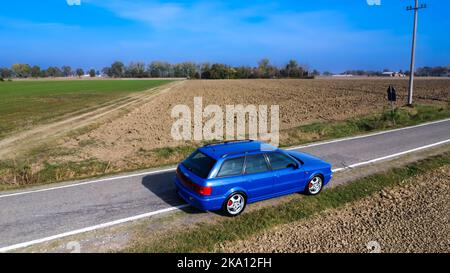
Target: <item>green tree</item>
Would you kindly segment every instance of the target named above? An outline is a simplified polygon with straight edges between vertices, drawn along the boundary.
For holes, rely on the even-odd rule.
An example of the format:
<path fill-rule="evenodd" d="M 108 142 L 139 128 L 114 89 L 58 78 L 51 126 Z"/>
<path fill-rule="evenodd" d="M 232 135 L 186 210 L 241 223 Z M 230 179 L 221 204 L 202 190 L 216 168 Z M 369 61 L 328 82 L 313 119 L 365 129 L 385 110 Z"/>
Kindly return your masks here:
<path fill-rule="evenodd" d="M 45 74 L 47 75 L 45 76 L 53 77 L 57 77 L 62 76 L 62 74 L 61 70 L 57 67 L 48 67 Z"/>
<path fill-rule="evenodd" d="M 102 69 L 102 73 L 107 76 L 110 77 L 112 77 L 113 76 L 111 70 L 111 68 L 109 67 L 105 67 Z"/>
<path fill-rule="evenodd" d="M 12 71 L 10 69 L 6 68 L 0 68 L 0 78 L 7 79 L 7 78 L 11 78 L 12 74 Z"/>
<path fill-rule="evenodd" d="M 72 76 L 73 73 L 71 67 L 69 66 L 64 66 L 61 68 L 63 76 L 66 77 Z"/>
<path fill-rule="evenodd" d="M 223 79 L 228 78 L 228 72 L 227 74 L 228 67 L 225 65 L 216 63 L 211 66 L 210 74 L 211 74 L 210 78 L 213 79 Z"/>
<path fill-rule="evenodd" d="M 84 70 L 80 68 L 76 69 L 76 74 L 78 77 L 82 77 L 84 74 Z"/>
<path fill-rule="evenodd" d="M 277 76 L 278 76 L 279 72 L 277 68 L 274 66 L 270 65 L 270 63 L 269 59 L 265 58 L 258 63 L 258 70 L 257 68 L 258 73 L 258 77 L 265 78 L 273 78 Z"/>
<path fill-rule="evenodd" d="M 40 67 L 35 65 L 35 67 L 34 65 L 31 69 L 30 75 L 31 73 L 31 77 L 36 78 L 40 77 L 41 75 L 41 69 Z"/>
<path fill-rule="evenodd" d="M 211 79 L 211 65 L 209 63 L 205 63 L 201 65 L 201 78 L 204 79 Z"/>
<path fill-rule="evenodd" d="M 26 64 L 13 64 L 12 66 L 12 70 L 15 76 L 19 78 L 26 78 L 30 76 L 31 70 L 31 69 L 30 65 Z"/>
<path fill-rule="evenodd" d="M 239 79 L 247 79 L 252 77 L 253 73 L 253 71 L 251 67 L 243 66 L 236 68 L 236 75 L 235 77 Z"/>
<path fill-rule="evenodd" d="M 160 61 L 155 61 L 151 62 L 148 68 L 148 74 L 152 77 L 160 78 L 163 77 L 169 77 L 174 74 L 172 74 L 174 69 L 173 68 L 169 63 Z"/>
<path fill-rule="evenodd" d="M 270 63 L 269 59 L 265 58 L 258 62 L 258 70 L 260 77 L 267 77 L 269 64 Z"/>
<path fill-rule="evenodd" d="M 177 65 L 173 66 L 174 74 L 175 77 L 179 77 L 194 78 L 197 70 L 196 64 L 191 62 L 182 62 L 184 63 L 175 64 Z"/>
<path fill-rule="evenodd" d="M 95 69 L 90 69 L 89 72 L 89 76 L 92 78 L 96 76 L 96 72 Z"/>
<path fill-rule="evenodd" d="M 125 72 L 125 66 L 122 62 L 118 61 L 115 61 L 111 66 L 111 73 L 112 77 L 119 78 L 123 77 Z"/>
<path fill-rule="evenodd" d="M 131 62 L 127 68 L 126 66 L 125 77 L 139 78 L 143 78 L 147 76 L 145 67 L 145 63 L 141 62 Z"/>

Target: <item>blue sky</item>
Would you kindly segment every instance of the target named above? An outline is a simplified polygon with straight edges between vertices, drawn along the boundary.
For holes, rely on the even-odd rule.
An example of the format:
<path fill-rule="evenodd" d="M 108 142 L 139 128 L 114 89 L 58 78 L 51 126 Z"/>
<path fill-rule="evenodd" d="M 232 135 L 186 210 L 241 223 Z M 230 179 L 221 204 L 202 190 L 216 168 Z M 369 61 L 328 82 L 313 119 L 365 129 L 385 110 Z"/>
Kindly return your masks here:
<path fill-rule="evenodd" d="M 414 0 L 381 0 L 381 6 L 368 6 L 367 0 L 261 1 L 257 0 L 199 1 L 81 0 L 81 5 L 68 5 L 66 0 L 47 0 L 31 1 L 3 1 L 0 11 L 0 66 L 9 66 L 14 63 L 28 63 L 43 66 L 67 64 L 76 67 L 100 69 L 116 60 L 127 62 L 140 60 L 148 62 L 153 60 L 211 62 L 221 62 L 233 65 L 255 65 L 260 58 L 268 57 L 275 65 L 284 65 L 291 57 L 312 68 L 337 72 L 347 69 L 407 69 L 409 64 L 413 13 L 405 10 L 405 6 L 413 4 Z M 450 65 L 450 1 L 436 0 L 425 0 L 429 7 L 420 13 L 419 20 L 417 66 Z"/>

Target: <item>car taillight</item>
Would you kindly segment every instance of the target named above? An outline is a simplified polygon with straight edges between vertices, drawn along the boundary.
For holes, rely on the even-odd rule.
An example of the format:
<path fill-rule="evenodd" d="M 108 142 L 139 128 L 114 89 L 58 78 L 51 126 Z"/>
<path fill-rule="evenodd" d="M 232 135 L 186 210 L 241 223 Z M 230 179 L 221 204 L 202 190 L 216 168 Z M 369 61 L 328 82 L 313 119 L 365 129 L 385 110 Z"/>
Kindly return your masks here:
<path fill-rule="evenodd" d="M 208 196 L 212 194 L 212 188 L 210 187 L 205 187 L 194 184 L 195 185 L 194 189 L 197 193 L 201 195 Z"/>
<path fill-rule="evenodd" d="M 197 193 L 204 196 L 210 196 L 212 193 L 212 187 L 206 187 L 198 185 L 193 182 L 184 175 L 179 168 L 177 168 L 176 173 L 177 175 L 180 179 L 183 184 L 188 187 L 195 191 Z"/>

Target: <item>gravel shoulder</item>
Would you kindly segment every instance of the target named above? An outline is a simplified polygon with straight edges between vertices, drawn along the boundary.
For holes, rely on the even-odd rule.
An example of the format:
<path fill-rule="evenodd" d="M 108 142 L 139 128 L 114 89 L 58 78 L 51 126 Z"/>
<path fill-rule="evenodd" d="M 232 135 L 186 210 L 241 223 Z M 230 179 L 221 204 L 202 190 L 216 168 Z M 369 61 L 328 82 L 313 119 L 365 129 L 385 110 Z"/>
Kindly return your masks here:
<path fill-rule="evenodd" d="M 341 252 L 359 253 L 370 252 L 446 253 L 450 252 L 450 228 L 449 224 L 450 206 L 450 166 L 448 165 L 439 169 L 404 182 L 401 186 L 385 190 L 339 209 L 329 210 L 310 219 L 281 226 L 248 239 L 227 244 L 217 248 L 217 251 L 232 252 Z"/>

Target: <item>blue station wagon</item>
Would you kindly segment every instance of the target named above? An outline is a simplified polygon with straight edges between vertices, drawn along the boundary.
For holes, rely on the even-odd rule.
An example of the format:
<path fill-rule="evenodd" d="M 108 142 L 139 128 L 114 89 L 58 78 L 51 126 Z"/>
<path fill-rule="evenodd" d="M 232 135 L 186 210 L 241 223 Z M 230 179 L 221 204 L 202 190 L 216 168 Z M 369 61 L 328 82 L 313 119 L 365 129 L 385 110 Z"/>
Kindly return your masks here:
<path fill-rule="evenodd" d="M 198 149 L 194 152 L 177 167 L 175 182 L 177 192 L 188 203 L 201 210 L 210 211 L 222 210 L 225 215 L 236 216 L 243 212 L 247 203 L 251 203 L 292 193 L 301 192 L 311 195 L 317 195 L 332 178 L 331 165 L 318 158 L 303 153 L 279 149 L 259 141 L 245 140 L 206 145 Z"/>

